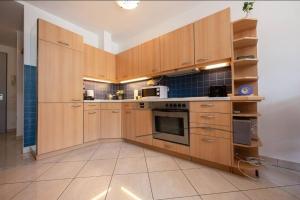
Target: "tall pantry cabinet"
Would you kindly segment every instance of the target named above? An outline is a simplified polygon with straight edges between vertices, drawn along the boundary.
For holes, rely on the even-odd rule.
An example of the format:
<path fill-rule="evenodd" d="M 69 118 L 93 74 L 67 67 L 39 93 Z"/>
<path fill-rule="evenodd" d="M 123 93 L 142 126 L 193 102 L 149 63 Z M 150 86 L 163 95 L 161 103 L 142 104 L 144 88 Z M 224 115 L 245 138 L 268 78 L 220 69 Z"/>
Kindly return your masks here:
<path fill-rule="evenodd" d="M 38 119 L 37 142 L 37 156 L 42 154 L 62 149 L 83 143 L 83 101 L 82 88 L 83 84 L 82 80 L 83 66 L 83 37 L 40 19 L 38 21 L 38 85 Z"/>

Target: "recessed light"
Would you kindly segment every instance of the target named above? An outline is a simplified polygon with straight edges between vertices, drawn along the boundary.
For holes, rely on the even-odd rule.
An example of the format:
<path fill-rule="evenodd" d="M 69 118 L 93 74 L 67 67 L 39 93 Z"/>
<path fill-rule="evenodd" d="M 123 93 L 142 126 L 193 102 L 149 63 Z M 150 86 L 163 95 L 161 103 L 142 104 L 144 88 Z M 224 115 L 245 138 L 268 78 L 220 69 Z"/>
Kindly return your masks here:
<path fill-rule="evenodd" d="M 122 1 L 116 1 L 117 4 L 122 8 L 127 10 L 131 10 L 137 8 L 138 4 L 139 6 L 140 1 L 124 0 Z"/>

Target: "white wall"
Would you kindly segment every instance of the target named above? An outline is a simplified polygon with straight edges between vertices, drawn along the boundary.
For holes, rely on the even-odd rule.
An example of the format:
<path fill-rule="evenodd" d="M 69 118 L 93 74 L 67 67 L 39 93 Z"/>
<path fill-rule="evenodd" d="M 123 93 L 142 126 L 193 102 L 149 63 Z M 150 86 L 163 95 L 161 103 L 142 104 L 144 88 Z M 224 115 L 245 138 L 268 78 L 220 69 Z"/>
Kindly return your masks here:
<path fill-rule="evenodd" d="M 17 95 L 16 68 L 17 61 L 16 52 L 17 54 L 16 48 L 8 46 L 2 45 L 0 43 L 0 52 L 4 52 L 8 54 L 7 63 L 7 129 L 10 130 L 16 129 L 16 110 Z"/>
<path fill-rule="evenodd" d="M 299 12 L 300 8 L 300 2 L 274 1 L 256 1 L 254 5 L 254 11 L 251 15 L 258 19 L 258 32 L 259 42 L 258 46 L 259 68 L 259 93 L 267 99 L 259 105 L 259 110 L 262 115 L 259 122 L 259 129 L 263 144 L 261 150 L 261 154 L 271 157 L 294 162 L 300 163 L 300 70 L 299 66 L 300 60 L 300 16 Z M 231 7 L 232 20 L 240 19 L 244 15 L 241 10 L 243 2 L 236 1 L 234 2 L 222 2 L 212 1 L 210 2 L 199 2 L 199 6 L 187 11 L 183 14 L 162 23 L 145 32 L 128 39 L 125 43 L 119 44 L 121 51 L 128 48 L 197 20 L 204 16 L 206 16 L 226 7 Z"/>

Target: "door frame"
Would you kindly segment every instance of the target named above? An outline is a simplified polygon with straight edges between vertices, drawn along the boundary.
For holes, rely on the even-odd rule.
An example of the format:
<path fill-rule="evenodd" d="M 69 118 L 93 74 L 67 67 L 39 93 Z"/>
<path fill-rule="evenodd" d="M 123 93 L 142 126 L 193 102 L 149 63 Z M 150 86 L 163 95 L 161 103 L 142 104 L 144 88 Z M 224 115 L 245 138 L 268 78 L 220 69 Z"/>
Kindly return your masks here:
<path fill-rule="evenodd" d="M 5 88 L 5 130 L 4 134 L 7 133 L 7 93 L 8 93 L 7 89 L 8 69 L 8 53 L 6 52 L 1 52 L 0 50 L 0 54 L 5 54 L 6 56 L 6 60 L 5 65 L 6 63 L 5 70 L 6 70 L 5 77 L 5 83 L 6 81 Z M 4 133 L 0 133 L 1 134 L 2 134 Z"/>

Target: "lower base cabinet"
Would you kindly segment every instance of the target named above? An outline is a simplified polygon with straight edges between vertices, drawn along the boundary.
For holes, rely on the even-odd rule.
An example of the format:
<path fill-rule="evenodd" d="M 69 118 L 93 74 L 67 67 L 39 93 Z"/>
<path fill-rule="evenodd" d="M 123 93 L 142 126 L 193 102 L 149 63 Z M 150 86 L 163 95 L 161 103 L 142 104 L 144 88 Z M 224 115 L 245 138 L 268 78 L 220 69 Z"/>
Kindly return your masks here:
<path fill-rule="evenodd" d="M 190 153 L 192 157 L 195 157 L 200 159 L 209 161 L 217 163 L 228 166 L 231 166 L 231 150 L 230 139 L 227 139 L 215 137 L 206 136 L 198 134 L 191 134 L 190 137 Z"/>
<path fill-rule="evenodd" d="M 85 110 L 84 113 L 84 142 L 87 142 L 94 141 L 100 138 L 100 130 L 101 132 L 100 125 L 100 110 Z"/>
<path fill-rule="evenodd" d="M 179 144 L 177 144 L 165 141 L 157 139 L 153 139 L 153 146 L 160 147 L 158 148 L 165 149 L 171 151 L 176 152 L 180 154 L 186 155 L 190 155 L 190 147 L 188 146 L 183 145 Z"/>
<path fill-rule="evenodd" d="M 100 122 L 101 130 L 101 138 L 121 138 L 121 110 L 119 109 L 108 109 L 106 110 L 101 110 L 101 115 L 100 119 L 101 123 Z"/>
<path fill-rule="evenodd" d="M 37 153 L 38 155 L 62 149 L 73 146 L 78 145 L 83 143 L 83 103 L 39 103 L 38 106 L 39 111 L 38 114 L 38 122 L 37 145 Z"/>

